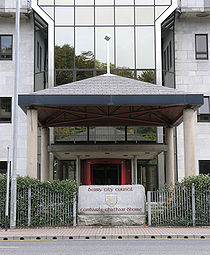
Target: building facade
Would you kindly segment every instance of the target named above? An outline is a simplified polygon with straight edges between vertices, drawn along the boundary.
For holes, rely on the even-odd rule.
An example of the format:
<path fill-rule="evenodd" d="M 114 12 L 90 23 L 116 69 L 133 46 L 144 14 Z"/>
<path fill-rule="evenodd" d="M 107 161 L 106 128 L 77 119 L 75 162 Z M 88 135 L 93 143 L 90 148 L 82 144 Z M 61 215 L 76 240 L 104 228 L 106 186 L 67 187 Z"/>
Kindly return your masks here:
<path fill-rule="evenodd" d="M 110 51 L 111 73 L 122 76 L 182 90 L 186 92 L 203 93 L 205 97 L 205 103 L 198 113 L 194 113 L 196 130 L 195 134 L 196 148 L 196 174 L 208 168 L 209 161 L 208 136 L 208 115 L 209 111 L 208 96 L 208 68 L 209 64 L 208 55 L 208 32 L 209 20 L 208 16 L 210 4 L 206 1 L 146 0 L 108 0 L 39 0 L 27 1 L 22 0 L 21 4 L 20 57 L 20 81 L 19 94 L 26 94 L 52 87 L 92 77 L 106 73 L 106 42 L 103 37 L 110 35 Z M 166 132 L 164 128 L 153 126 L 120 126 L 74 126 L 69 127 L 60 126 L 50 128 L 49 135 L 50 140 L 48 173 L 44 175 L 41 164 L 42 159 L 41 152 L 44 141 L 40 137 L 41 131 L 38 132 L 37 160 L 38 162 L 37 171 L 30 175 L 42 180 L 51 179 L 77 179 L 79 184 L 86 184 L 77 175 L 82 176 L 88 161 L 92 164 L 91 172 L 94 177 L 90 184 L 121 184 L 119 170 L 121 160 L 127 172 L 131 174 L 131 183 L 141 183 L 149 190 L 155 190 L 166 182 L 165 150 L 156 152 L 144 150 L 143 152 L 124 151 L 123 147 L 127 144 L 135 146 L 148 145 L 167 144 L 165 137 Z M 0 157 L 2 171 L 5 171 L 6 155 L 8 145 L 12 146 L 12 104 L 14 77 L 14 19 L 15 1 L 4 1 L 0 6 L 1 55 L 0 66 L 2 79 L 1 84 L 1 105 L 0 142 L 1 146 Z M 29 173 L 27 169 L 27 122 L 25 113 L 19 108 L 18 145 L 18 160 L 17 173 L 24 176 Z M 175 162 L 173 173 L 176 180 L 185 177 L 184 156 L 183 128 L 181 125 L 174 129 Z M 88 149 L 84 152 L 78 150 L 78 146 L 99 146 L 93 151 Z M 108 146 L 114 146 L 120 148 L 113 153 Z M 69 151 L 65 149 L 67 145 L 72 147 Z"/>

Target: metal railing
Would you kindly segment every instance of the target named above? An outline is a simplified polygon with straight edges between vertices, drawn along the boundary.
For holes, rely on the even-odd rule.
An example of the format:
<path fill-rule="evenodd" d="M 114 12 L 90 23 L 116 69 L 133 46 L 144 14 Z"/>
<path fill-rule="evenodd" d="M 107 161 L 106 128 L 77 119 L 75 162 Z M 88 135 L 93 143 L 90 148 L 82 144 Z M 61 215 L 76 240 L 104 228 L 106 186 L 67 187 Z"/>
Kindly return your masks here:
<path fill-rule="evenodd" d="M 147 194 L 148 218 L 148 225 L 182 225 L 186 226 L 193 225 L 210 225 L 210 195 L 209 186 L 201 190 L 196 188 L 193 183 L 192 187 L 186 187 L 178 186 L 169 191 L 163 191 L 165 192 L 157 191 L 148 191 Z"/>
<path fill-rule="evenodd" d="M 76 213 L 76 196 L 72 198 L 72 192 L 67 193 L 59 192 L 52 192 L 49 188 L 45 188 L 41 187 L 33 188 L 30 187 L 28 188 L 17 189 L 17 204 L 16 225 L 17 227 L 32 226 L 46 226 L 58 226 L 75 225 Z M 5 224 L 5 203 L 6 191 L 2 190 L 0 193 L 0 227 L 4 228 Z"/>

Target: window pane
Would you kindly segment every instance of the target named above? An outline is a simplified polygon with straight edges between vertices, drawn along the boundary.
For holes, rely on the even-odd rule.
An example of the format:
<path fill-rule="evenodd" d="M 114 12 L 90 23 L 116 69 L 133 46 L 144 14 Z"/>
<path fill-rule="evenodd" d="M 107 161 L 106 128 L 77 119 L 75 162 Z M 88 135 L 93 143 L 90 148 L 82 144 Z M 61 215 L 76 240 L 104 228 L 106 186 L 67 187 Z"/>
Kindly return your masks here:
<path fill-rule="evenodd" d="M 155 9 L 155 19 L 159 19 L 157 18 L 160 17 L 163 13 L 168 7 L 169 6 L 156 6 Z"/>
<path fill-rule="evenodd" d="M 114 25 L 114 7 L 97 7 L 95 8 L 96 22 L 95 20 L 96 24 L 97 25 Z"/>
<path fill-rule="evenodd" d="M 171 5 L 171 0 L 155 0 L 155 4 L 158 5 Z"/>
<path fill-rule="evenodd" d="M 155 53 L 154 48 L 154 28 L 152 27 L 137 27 L 136 30 L 136 47 L 137 53 L 136 51 L 137 63 L 137 68 L 140 69 L 154 69 L 155 67 L 155 61 L 154 57 Z"/>
<path fill-rule="evenodd" d="M 109 35 L 111 38 L 109 42 L 110 46 L 110 63 L 114 64 L 114 28 L 110 27 L 99 27 L 101 28 L 96 28 L 95 32 L 96 34 L 96 66 L 98 69 L 102 69 L 106 68 L 106 61 L 107 63 L 106 54 L 107 56 L 106 40 L 103 38 L 107 35 Z"/>
<path fill-rule="evenodd" d="M 135 0 L 135 4 L 138 5 L 154 5 L 154 0 Z"/>
<path fill-rule="evenodd" d="M 115 5 L 133 5 L 134 4 L 134 0 L 115 0 Z"/>
<path fill-rule="evenodd" d="M 94 8 L 92 7 L 76 7 L 75 12 L 75 16 L 76 20 L 75 21 L 75 25 L 93 25 L 94 23 Z"/>
<path fill-rule="evenodd" d="M 116 25 L 133 25 L 134 23 L 134 8 L 132 7 L 117 7 L 115 8 L 116 20 Z"/>
<path fill-rule="evenodd" d="M 114 0 L 95 0 L 95 5 L 113 5 L 114 4 Z"/>
<path fill-rule="evenodd" d="M 55 25 L 74 25 L 74 8 L 72 7 L 56 7 L 55 10 Z"/>
<path fill-rule="evenodd" d="M 130 68 L 134 68 L 134 28 L 125 27 L 121 28 L 117 27 L 119 28 L 116 28 L 116 66 L 119 67 Z"/>
<path fill-rule="evenodd" d="M 136 25 L 153 25 L 154 23 L 154 8 L 152 7 L 136 7 Z"/>
<path fill-rule="evenodd" d="M 76 66 L 79 68 L 93 68 L 94 66 L 94 32 L 93 28 L 81 28 L 81 27 L 75 29 L 75 33 L 76 39 L 75 43 L 76 59 Z"/>
<path fill-rule="evenodd" d="M 75 5 L 94 5 L 94 0 L 75 0 Z"/>
<path fill-rule="evenodd" d="M 143 71 L 137 71 L 137 79 L 144 82 L 148 82 L 154 84 L 155 82 L 155 74 L 153 70 L 145 70 Z"/>
<path fill-rule="evenodd" d="M 56 71 L 56 86 L 63 85 L 61 84 L 66 84 L 72 82 L 73 82 L 73 72 L 69 71 Z"/>
<path fill-rule="evenodd" d="M 0 98 L 0 122 L 10 122 L 11 120 L 11 98 Z"/>
<path fill-rule="evenodd" d="M 0 36 L 0 59 L 12 59 L 12 36 Z"/>
<path fill-rule="evenodd" d="M 54 7 L 41 7 L 50 17 L 54 20 Z"/>
<path fill-rule="evenodd" d="M 199 109 L 199 113 L 202 114 L 209 114 L 210 113 L 209 106 L 209 98 L 208 97 L 204 97 L 204 103 Z"/>
<path fill-rule="evenodd" d="M 7 161 L 0 161 L 0 174 L 6 174 L 7 172 Z"/>
<path fill-rule="evenodd" d="M 207 36 L 205 35 L 196 35 L 196 51 L 199 52 L 206 52 L 207 50 Z"/>
<path fill-rule="evenodd" d="M 67 28 L 61 27 L 56 27 L 55 30 L 55 68 L 58 69 L 69 69 L 74 67 L 74 29 L 71 27 L 65 27 Z"/>
<path fill-rule="evenodd" d="M 38 4 L 41 5 L 54 5 L 54 0 L 38 0 Z"/>
<path fill-rule="evenodd" d="M 74 5 L 74 0 L 55 0 L 55 5 Z"/>
<path fill-rule="evenodd" d="M 77 81 L 93 77 L 93 71 L 77 71 L 76 78 Z"/>

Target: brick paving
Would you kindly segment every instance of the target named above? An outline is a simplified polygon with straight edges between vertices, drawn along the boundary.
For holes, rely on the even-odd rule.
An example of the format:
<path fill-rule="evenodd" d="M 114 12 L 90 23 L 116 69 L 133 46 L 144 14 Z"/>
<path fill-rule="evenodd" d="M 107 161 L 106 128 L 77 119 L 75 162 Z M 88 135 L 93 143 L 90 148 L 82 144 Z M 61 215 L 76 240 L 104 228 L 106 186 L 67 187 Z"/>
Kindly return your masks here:
<path fill-rule="evenodd" d="M 75 239 L 84 238 L 103 238 L 101 237 L 113 238 L 167 238 L 168 236 L 172 238 L 186 238 L 186 236 L 190 238 L 210 238 L 210 226 L 208 227 L 85 227 L 53 228 L 38 228 L 34 229 L 30 228 L 26 229 L 10 229 L 6 231 L 2 229 L 0 231 L 0 240 L 17 240 L 21 238 L 28 239 L 58 239 L 71 238 Z"/>

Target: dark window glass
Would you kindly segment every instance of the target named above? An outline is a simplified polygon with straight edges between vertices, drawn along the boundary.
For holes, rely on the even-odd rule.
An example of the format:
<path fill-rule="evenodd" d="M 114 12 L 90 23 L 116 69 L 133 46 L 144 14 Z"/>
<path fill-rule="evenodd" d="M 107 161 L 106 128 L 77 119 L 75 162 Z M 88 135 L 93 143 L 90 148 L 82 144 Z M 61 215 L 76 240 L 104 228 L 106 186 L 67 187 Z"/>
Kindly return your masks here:
<path fill-rule="evenodd" d="M 198 34 L 196 35 L 195 36 L 195 49 L 196 59 L 208 59 L 208 35 L 206 34 Z"/>
<path fill-rule="evenodd" d="M 167 66 L 167 71 L 169 71 L 169 46 L 167 46 L 167 64 L 166 62 Z"/>
<path fill-rule="evenodd" d="M 0 98 L 0 123 L 9 122 L 11 122 L 11 98 Z"/>
<path fill-rule="evenodd" d="M 40 71 L 42 71 L 42 47 L 40 45 Z"/>
<path fill-rule="evenodd" d="M 0 161 L 0 174 L 6 174 L 7 172 L 7 161 Z"/>
<path fill-rule="evenodd" d="M 210 110 L 209 101 L 209 97 L 204 97 L 204 103 L 198 110 L 198 121 L 201 122 L 209 122 L 210 120 Z"/>
<path fill-rule="evenodd" d="M 210 160 L 199 160 L 199 174 L 210 174 Z"/>
<path fill-rule="evenodd" d="M 39 68 L 40 60 L 39 46 L 39 42 L 37 42 L 37 68 Z"/>
<path fill-rule="evenodd" d="M 170 68 L 172 68 L 172 44 L 170 40 L 169 45 L 169 54 L 170 64 Z"/>
<path fill-rule="evenodd" d="M 0 60 L 12 60 L 12 36 L 10 35 L 0 35 Z"/>

